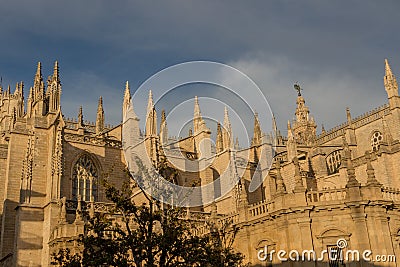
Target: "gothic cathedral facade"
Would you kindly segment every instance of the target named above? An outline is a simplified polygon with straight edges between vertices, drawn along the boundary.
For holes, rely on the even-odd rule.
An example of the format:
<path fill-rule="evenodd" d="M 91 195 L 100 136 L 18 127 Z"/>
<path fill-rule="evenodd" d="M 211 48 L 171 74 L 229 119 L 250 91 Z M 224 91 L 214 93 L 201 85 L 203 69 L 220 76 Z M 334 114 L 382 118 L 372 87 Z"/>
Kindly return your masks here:
<path fill-rule="evenodd" d="M 272 133 L 263 133 L 260 126 L 263 122 L 254 115 L 254 132 L 250 147 L 242 148 L 234 140 L 228 112 L 225 109 L 223 125 L 218 124 L 215 145 L 201 141 L 210 139 L 211 132 L 201 114 L 199 100 L 195 100 L 193 129 L 186 138 L 173 139 L 169 135 L 164 111 L 159 122 L 150 91 L 149 95 L 146 124 L 143 134 L 139 127 L 139 117 L 133 120 L 135 141 L 144 144 L 152 161 L 157 162 L 161 153 L 180 151 L 187 158 L 196 161 L 200 150 L 215 157 L 213 165 L 196 173 L 180 172 L 176 183 L 188 186 L 194 182 L 204 185 L 212 182 L 226 169 L 239 170 L 242 174 L 236 187 L 225 195 L 215 190 L 216 202 L 191 209 L 187 213 L 205 220 L 214 215 L 221 221 L 230 220 L 240 229 L 234 245 L 253 266 L 270 266 L 284 263 L 276 257 L 263 261 L 258 258 L 258 250 L 268 247 L 268 251 L 314 250 L 317 254 L 335 246 L 338 239 L 346 240 L 348 249 L 370 250 L 375 254 L 400 256 L 400 166 L 400 100 L 397 81 L 386 59 L 385 61 L 384 87 L 388 97 L 388 103 L 353 119 L 347 108 L 347 121 L 327 131 L 316 132 L 317 125 L 311 115 L 299 88 L 296 104 L 294 121 L 288 121 L 287 136 L 282 136 L 274 121 Z M 84 121 L 81 107 L 76 118 L 63 117 L 60 100 L 62 90 L 59 74 L 59 67 L 56 61 L 53 74 L 44 82 L 39 64 L 25 105 L 23 83 L 18 83 L 14 92 L 0 88 L 0 266 L 50 266 L 51 255 L 57 248 L 76 247 L 77 237 L 83 232 L 84 220 L 78 211 L 91 208 L 96 212 L 107 212 L 110 205 L 99 182 L 108 171 L 113 170 L 109 181 L 120 187 L 128 179 L 122 141 L 122 124 L 115 126 L 106 125 L 102 97 L 98 103 L 96 122 Z M 131 107 L 130 87 L 127 82 L 122 102 L 122 114 Z M 249 193 L 248 187 L 253 176 L 263 181 L 258 189 Z M 269 155 L 271 145 L 275 150 L 272 167 L 267 166 L 263 158 Z M 397 266 L 395 262 L 386 262 L 383 266 Z M 137 200 L 142 197 L 138 191 Z"/>

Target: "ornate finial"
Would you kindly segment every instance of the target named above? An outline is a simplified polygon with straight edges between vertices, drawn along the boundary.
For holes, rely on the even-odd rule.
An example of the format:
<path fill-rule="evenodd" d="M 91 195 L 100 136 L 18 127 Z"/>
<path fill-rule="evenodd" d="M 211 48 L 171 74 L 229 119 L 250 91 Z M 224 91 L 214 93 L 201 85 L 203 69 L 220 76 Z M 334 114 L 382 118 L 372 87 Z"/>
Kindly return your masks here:
<path fill-rule="evenodd" d="M 298 96 L 301 96 L 301 90 L 303 90 L 298 83 L 295 83 L 294 85 L 294 89 L 298 92 Z"/>

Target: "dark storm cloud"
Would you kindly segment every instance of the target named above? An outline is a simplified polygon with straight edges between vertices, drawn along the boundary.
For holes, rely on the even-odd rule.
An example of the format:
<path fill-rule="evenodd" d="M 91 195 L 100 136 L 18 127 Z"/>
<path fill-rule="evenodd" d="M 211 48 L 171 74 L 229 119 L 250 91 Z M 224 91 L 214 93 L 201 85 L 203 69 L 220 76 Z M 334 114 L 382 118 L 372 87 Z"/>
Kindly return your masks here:
<path fill-rule="evenodd" d="M 279 126 L 285 129 L 287 119 L 292 119 L 296 96 L 292 86 L 298 80 L 304 88 L 304 95 L 318 123 L 325 123 L 327 129 L 344 120 L 346 106 L 350 106 L 355 116 L 387 101 L 382 81 L 383 71 L 383 58 L 388 57 L 395 73 L 400 74 L 399 42 L 397 13 L 400 6 L 396 1 L 247 1 L 40 1 L 3 1 L 0 5 L 0 74 L 6 84 L 24 80 L 27 86 L 31 86 L 37 60 L 43 61 L 45 75 L 51 74 L 53 61 L 59 59 L 63 85 L 63 109 L 67 116 L 75 116 L 79 105 L 85 106 L 86 117 L 94 121 L 98 95 L 103 95 L 107 120 L 117 124 L 120 120 L 120 105 L 125 80 L 130 80 L 132 89 L 136 88 L 152 74 L 170 65 L 190 60 L 212 60 L 234 65 L 256 81 L 270 100 L 271 107 L 280 121 Z"/>

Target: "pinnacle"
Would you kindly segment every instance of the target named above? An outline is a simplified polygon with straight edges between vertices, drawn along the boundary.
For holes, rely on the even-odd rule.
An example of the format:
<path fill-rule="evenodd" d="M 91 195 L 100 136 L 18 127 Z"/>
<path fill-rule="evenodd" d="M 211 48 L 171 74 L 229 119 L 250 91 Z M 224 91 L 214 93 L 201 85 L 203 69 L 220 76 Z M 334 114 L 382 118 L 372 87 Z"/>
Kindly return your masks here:
<path fill-rule="evenodd" d="M 388 61 L 389 60 L 385 59 L 385 76 L 387 76 L 392 75 L 392 71 Z"/>
<path fill-rule="evenodd" d="M 42 77 L 41 68 L 41 62 L 38 62 L 37 67 L 36 76 L 41 78 Z"/>
<path fill-rule="evenodd" d="M 103 110 L 103 101 L 102 96 L 100 96 L 98 102 L 98 112 L 102 112 Z"/>
<path fill-rule="evenodd" d="M 59 80 L 59 70 L 58 61 L 55 61 L 54 68 L 53 79 L 57 81 Z"/>
<path fill-rule="evenodd" d="M 227 107 L 225 105 L 224 110 L 224 118 L 223 125 L 225 130 L 229 132 L 231 132 L 231 124 L 229 116 Z"/>
<path fill-rule="evenodd" d="M 127 80 L 126 82 L 124 95 L 124 99 L 125 101 L 129 101 L 131 97 L 130 92 L 130 88 L 129 83 Z"/>
<path fill-rule="evenodd" d="M 153 98 L 152 90 L 149 90 L 148 103 L 147 110 L 147 114 L 148 114 L 152 111 L 154 107 Z"/>
<path fill-rule="evenodd" d="M 161 113 L 161 123 L 164 123 L 166 120 L 166 114 L 164 108 Z"/>

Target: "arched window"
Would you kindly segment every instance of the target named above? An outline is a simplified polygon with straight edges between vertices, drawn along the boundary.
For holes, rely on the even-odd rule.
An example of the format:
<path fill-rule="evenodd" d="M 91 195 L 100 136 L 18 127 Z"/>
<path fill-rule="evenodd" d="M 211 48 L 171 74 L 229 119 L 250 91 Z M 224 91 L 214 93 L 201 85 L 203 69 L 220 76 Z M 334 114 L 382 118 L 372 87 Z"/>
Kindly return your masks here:
<path fill-rule="evenodd" d="M 92 199 L 97 202 L 97 195 L 98 171 L 96 167 L 91 158 L 87 155 L 82 155 L 75 164 L 73 168 L 73 185 L 72 196 L 74 200 L 77 200 L 78 195 L 80 195 L 83 201 L 91 201 Z"/>
<path fill-rule="evenodd" d="M 329 154 L 326 158 L 326 162 L 328 170 L 328 174 L 330 175 L 331 174 L 337 173 L 341 164 L 341 155 L 340 150 L 336 150 Z"/>
<path fill-rule="evenodd" d="M 220 178 L 220 174 L 213 168 L 212 169 L 213 174 L 214 188 L 214 198 L 216 199 L 220 197 L 221 197 L 221 182 L 219 178 Z"/>
<path fill-rule="evenodd" d="M 377 131 L 375 131 L 371 137 L 371 143 L 372 151 L 378 151 L 379 149 L 380 143 L 382 142 L 383 138 L 383 136 L 381 132 Z"/>

